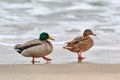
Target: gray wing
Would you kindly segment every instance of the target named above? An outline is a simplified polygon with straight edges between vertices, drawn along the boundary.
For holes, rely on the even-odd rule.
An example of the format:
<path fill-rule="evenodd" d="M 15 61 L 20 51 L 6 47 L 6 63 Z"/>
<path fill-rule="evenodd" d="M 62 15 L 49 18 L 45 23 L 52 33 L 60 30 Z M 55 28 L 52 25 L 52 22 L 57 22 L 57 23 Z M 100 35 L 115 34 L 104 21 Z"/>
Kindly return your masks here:
<path fill-rule="evenodd" d="M 18 48 L 23 49 L 25 49 L 33 46 L 42 45 L 44 43 L 42 41 L 38 39 L 33 39 L 35 40 L 27 41 L 27 42 L 23 44 L 19 44 Z"/>

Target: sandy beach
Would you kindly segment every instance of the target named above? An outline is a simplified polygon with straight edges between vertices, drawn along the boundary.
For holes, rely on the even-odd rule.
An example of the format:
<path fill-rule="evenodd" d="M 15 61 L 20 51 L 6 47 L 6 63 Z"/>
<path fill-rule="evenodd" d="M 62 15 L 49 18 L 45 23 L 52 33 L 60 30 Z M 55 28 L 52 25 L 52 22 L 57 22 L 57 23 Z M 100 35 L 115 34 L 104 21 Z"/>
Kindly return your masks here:
<path fill-rule="evenodd" d="M 0 80 L 120 80 L 120 0 L 0 0 Z M 54 49 L 52 53 L 47 56 L 53 60 L 47 64 L 42 58 L 35 59 L 40 63 L 31 64 L 31 58 L 24 57 L 20 54 L 15 51 L 14 48 L 15 44 L 20 44 L 33 39 L 38 39 L 40 32 L 46 32 L 50 34 L 56 41 L 50 41 L 54 44 Z M 98 36 L 92 38 L 94 41 L 94 46 L 90 50 L 83 53 L 82 56 L 86 58 L 81 63 L 77 63 L 77 54 L 64 49 L 63 50 L 63 46 L 67 45 L 65 43 L 70 41 L 76 37 L 82 35 L 85 29 L 90 29 Z"/>
<path fill-rule="evenodd" d="M 31 64 L 15 65 L 0 65 L 0 80 L 119 80 L 120 78 L 120 64 L 97 64 L 83 63 L 80 63 L 76 64 L 37 64 L 33 65 Z"/>

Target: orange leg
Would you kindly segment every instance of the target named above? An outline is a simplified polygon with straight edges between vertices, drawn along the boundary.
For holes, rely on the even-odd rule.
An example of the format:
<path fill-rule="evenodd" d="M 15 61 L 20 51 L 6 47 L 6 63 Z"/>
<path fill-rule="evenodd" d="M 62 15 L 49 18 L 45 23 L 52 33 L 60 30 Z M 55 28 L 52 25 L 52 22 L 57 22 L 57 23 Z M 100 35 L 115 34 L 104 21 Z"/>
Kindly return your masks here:
<path fill-rule="evenodd" d="M 35 60 L 34 56 L 33 58 L 32 56 L 32 64 L 34 64 Z"/>
<path fill-rule="evenodd" d="M 78 60 L 82 60 L 84 58 L 80 55 L 82 55 L 82 50 L 80 50 L 80 52 L 78 54 Z"/>
<path fill-rule="evenodd" d="M 49 61 L 51 61 L 51 59 L 44 56 L 42 58 L 48 62 Z"/>

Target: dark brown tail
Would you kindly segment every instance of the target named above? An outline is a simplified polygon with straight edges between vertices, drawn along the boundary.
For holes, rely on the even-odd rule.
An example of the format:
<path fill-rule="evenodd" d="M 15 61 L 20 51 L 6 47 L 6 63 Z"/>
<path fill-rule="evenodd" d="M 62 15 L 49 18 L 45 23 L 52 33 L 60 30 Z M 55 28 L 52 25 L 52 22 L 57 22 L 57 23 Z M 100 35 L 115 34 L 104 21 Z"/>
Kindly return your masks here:
<path fill-rule="evenodd" d="M 19 48 L 19 45 L 21 44 L 18 44 L 14 46 L 14 48 L 17 52 L 21 54 L 23 50 L 24 49 Z"/>

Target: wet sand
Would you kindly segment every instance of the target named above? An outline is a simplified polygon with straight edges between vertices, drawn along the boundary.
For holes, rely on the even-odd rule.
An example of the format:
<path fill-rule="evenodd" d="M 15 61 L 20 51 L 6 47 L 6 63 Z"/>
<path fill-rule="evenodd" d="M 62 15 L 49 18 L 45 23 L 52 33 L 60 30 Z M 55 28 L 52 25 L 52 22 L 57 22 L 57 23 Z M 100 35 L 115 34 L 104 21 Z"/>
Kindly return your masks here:
<path fill-rule="evenodd" d="M 75 64 L 33 64 L 35 65 L 31 64 L 20 64 L 4 65 L 0 65 L 0 80 L 119 80 L 120 78 L 120 64 L 100 64 L 84 63 L 77 63 Z"/>

